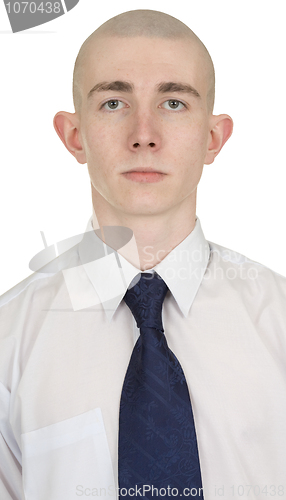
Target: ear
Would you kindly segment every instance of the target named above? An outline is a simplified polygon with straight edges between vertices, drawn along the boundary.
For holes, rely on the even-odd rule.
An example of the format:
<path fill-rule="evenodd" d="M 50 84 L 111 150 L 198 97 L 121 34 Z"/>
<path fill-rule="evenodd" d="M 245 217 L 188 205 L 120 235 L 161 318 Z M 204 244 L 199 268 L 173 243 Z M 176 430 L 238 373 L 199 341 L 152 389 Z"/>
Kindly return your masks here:
<path fill-rule="evenodd" d="M 58 135 L 65 146 L 72 155 L 76 158 L 78 162 L 82 164 L 86 163 L 86 156 L 83 148 L 81 139 L 79 131 L 79 126 L 80 122 L 77 113 L 71 113 L 60 111 L 55 116 L 53 121 L 54 127 Z"/>
<path fill-rule="evenodd" d="M 223 114 L 218 116 L 212 115 L 210 121 L 210 133 L 208 148 L 204 163 L 207 164 L 211 164 L 222 148 L 231 135 L 233 130 L 233 122 L 230 116 Z"/>

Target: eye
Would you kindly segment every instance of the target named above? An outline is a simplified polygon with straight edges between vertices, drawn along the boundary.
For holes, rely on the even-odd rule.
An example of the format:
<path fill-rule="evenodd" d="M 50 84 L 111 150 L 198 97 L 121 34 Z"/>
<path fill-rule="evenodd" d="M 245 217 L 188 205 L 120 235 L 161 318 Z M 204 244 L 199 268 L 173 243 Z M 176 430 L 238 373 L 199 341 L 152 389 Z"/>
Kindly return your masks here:
<path fill-rule="evenodd" d="M 181 101 L 173 99 L 171 99 L 169 100 L 164 102 L 162 105 L 165 109 L 180 110 L 184 108 L 185 106 Z"/>
<path fill-rule="evenodd" d="M 109 111 L 112 110 L 122 109 L 124 107 L 124 103 L 121 101 L 115 99 L 111 99 L 102 105 L 101 107 L 104 108 Z"/>

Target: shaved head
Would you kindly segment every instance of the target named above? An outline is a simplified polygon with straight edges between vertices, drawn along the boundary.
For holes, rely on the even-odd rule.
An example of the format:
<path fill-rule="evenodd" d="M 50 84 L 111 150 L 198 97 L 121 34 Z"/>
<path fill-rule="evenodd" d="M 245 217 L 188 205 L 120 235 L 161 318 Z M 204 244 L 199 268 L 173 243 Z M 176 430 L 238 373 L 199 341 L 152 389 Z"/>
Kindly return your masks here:
<path fill-rule="evenodd" d="M 110 37 L 126 38 L 139 37 L 171 39 L 186 39 L 195 45 L 204 61 L 206 70 L 206 77 L 208 81 L 208 94 L 207 96 L 209 113 L 213 111 L 215 92 L 215 76 L 213 62 L 205 46 L 190 28 L 177 19 L 167 14 L 158 11 L 148 10 L 133 10 L 116 16 L 104 23 L 87 38 L 81 47 L 75 62 L 73 78 L 73 99 L 76 112 L 80 111 L 82 99 L 81 88 L 86 64 L 88 64 L 88 58 L 90 51 L 99 38 Z"/>

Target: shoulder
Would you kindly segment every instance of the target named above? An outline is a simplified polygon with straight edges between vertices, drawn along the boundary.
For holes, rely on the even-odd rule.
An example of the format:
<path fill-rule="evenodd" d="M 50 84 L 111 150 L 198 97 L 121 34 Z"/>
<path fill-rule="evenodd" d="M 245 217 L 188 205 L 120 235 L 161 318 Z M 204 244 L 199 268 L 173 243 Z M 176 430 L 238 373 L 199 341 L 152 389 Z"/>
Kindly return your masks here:
<path fill-rule="evenodd" d="M 52 260 L 42 268 L 35 272 L 0 296 L 0 320 L 1 324 L 0 335 L 0 339 L 10 329 L 15 333 L 20 325 L 23 327 L 27 322 L 32 321 L 36 322 L 37 318 L 42 317 L 51 306 L 54 300 L 59 294 L 64 284 L 63 270 L 68 269 L 74 266 L 78 265 L 78 257 L 77 248 L 74 247 Z"/>
<path fill-rule="evenodd" d="M 56 312 L 72 308 L 65 281 L 63 270 L 68 269 L 77 265 L 77 251 L 71 249 L 48 263 L 47 265 L 32 274 L 9 290 L 0 297 L 0 382 L 6 387 L 11 387 L 12 381 L 16 384 L 28 361 L 31 351 L 36 344 L 38 337 L 42 335 L 43 327 L 50 320 L 52 324 L 58 317 Z M 18 368 L 21 367 L 21 374 Z"/>
<path fill-rule="evenodd" d="M 257 279 L 257 284 L 262 282 L 266 279 L 269 283 L 279 287 L 286 292 L 286 277 L 272 270 L 266 266 L 256 261 L 255 261 L 240 253 L 230 249 L 209 241 L 210 253 L 210 260 L 215 266 L 222 265 L 225 272 L 225 278 L 232 280 L 239 279 L 237 281 L 244 280 L 245 284 L 250 281 L 254 281 Z"/>
<path fill-rule="evenodd" d="M 266 314 L 274 314 L 283 319 L 286 327 L 286 309 L 285 305 L 286 297 L 286 278 L 262 264 L 250 259 L 244 255 L 215 243 L 209 241 L 210 251 L 210 256 L 209 265 L 207 271 L 212 278 L 209 282 L 211 287 L 218 292 L 231 299 L 235 303 L 243 305 L 254 314 L 266 316 Z"/>
<path fill-rule="evenodd" d="M 210 251 L 210 257 L 203 286 L 206 293 L 208 310 L 212 311 L 214 320 L 221 323 L 222 328 L 227 324 L 230 331 L 238 331 L 239 338 L 243 331 L 247 337 L 246 345 L 253 349 L 259 339 L 271 355 L 284 370 L 285 366 L 286 346 L 286 278 L 278 273 L 259 263 L 239 253 L 209 241 Z"/>

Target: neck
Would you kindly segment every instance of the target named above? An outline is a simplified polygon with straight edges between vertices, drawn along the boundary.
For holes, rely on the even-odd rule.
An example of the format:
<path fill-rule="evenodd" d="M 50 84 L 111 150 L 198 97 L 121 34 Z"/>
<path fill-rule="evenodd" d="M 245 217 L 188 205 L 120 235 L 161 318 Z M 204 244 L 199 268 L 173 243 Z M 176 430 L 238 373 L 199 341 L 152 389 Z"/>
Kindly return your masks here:
<path fill-rule="evenodd" d="M 128 213 L 123 213 L 118 210 L 111 209 L 110 205 L 104 206 L 101 199 L 99 204 L 98 196 L 92 193 L 93 209 L 93 228 L 101 230 L 101 239 L 113 249 L 112 242 L 107 241 L 104 232 L 104 226 L 121 226 L 126 227 L 132 230 L 134 235 L 133 242 L 118 249 L 118 253 L 133 265 L 143 271 L 150 269 L 160 262 L 191 233 L 195 226 L 196 212 L 196 192 L 193 193 L 193 198 L 188 200 L 188 203 L 184 203 L 163 213 L 141 216 Z"/>

